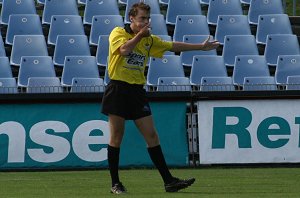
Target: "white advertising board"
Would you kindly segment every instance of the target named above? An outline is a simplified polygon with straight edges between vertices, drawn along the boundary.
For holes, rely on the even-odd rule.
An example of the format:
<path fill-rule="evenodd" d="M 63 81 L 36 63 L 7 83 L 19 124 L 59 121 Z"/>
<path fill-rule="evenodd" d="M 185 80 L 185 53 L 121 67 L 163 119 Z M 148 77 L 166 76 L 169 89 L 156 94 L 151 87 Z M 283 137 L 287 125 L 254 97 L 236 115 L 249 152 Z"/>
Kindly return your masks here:
<path fill-rule="evenodd" d="M 299 136 L 300 122 L 300 100 L 291 100 L 283 99 L 281 100 L 227 100 L 201 101 L 197 102 L 198 110 L 199 146 L 200 164 L 253 163 L 293 163 L 300 162 L 300 140 Z"/>

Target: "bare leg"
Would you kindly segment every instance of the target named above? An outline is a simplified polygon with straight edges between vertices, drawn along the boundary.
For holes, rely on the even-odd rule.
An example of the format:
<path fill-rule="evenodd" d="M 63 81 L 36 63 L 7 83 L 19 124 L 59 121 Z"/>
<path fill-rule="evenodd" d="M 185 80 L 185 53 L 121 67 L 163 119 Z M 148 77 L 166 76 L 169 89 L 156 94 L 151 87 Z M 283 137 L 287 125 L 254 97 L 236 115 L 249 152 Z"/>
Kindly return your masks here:
<path fill-rule="evenodd" d="M 137 120 L 135 120 L 135 123 L 138 128 L 143 136 L 149 148 L 150 147 L 154 147 L 159 145 L 159 137 L 158 137 L 156 129 L 155 129 L 153 120 L 152 116 L 146 116 L 148 117 L 144 117 Z"/>
<path fill-rule="evenodd" d="M 124 132 L 125 123 L 125 119 L 121 117 L 115 115 L 111 115 L 110 113 L 109 118 L 110 136 L 110 138 L 109 145 L 115 147 L 119 148 L 121 144 L 123 138 Z"/>
<path fill-rule="evenodd" d="M 169 183 L 173 181 L 173 177 L 169 171 L 169 170 L 166 164 L 164 156 L 161 149 L 158 135 L 154 126 L 154 124 L 152 116 L 149 116 L 136 120 L 135 121 L 136 126 L 138 127 L 146 142 L 148 146 L 148 152 L 152 161 L 159 171 L 164 181 L 164 183 Z"/>

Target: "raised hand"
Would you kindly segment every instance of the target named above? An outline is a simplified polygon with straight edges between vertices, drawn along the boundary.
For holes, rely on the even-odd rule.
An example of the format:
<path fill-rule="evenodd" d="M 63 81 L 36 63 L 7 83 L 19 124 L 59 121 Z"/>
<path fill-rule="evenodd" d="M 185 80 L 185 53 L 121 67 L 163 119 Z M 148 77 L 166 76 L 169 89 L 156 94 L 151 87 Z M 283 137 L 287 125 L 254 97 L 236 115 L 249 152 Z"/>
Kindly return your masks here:
<path fill-rule="evenodd" d="M 204 41 L 202 43 L 203 47 L 202 50 L 206 51 L 214 49 L 216 49 L 220 44 L 219 42 L 215 40 L 211 41 L 210 40 L 211 37 L 209 35 L 208 38 Z"/>
<path fill-rule="evenodd" d="M 149 37 L 151 34 L 150 27 L 150 23 L 148 24 L 139 31 L 138 34 L 143 37 Z"/>

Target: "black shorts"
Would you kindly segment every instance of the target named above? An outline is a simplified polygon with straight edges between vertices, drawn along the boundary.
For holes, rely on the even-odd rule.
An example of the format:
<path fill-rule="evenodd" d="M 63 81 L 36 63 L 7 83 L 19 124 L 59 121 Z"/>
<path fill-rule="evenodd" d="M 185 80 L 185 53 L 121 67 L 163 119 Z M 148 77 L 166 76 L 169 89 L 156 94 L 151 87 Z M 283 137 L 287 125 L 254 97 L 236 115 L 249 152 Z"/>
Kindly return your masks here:
<path fill-rule="evenodd" d="M 134 120 L 151 115 L 151 110 L 148 101 L 146 97 L 146 92 L 142 85 L 135 85 L 131 84 L 121 81 L 111 80 L 106 89 L 103 96 L 102 103 L 102 113 L 106 115 L 113 114 L 122 117 L 127 120 Z"/>

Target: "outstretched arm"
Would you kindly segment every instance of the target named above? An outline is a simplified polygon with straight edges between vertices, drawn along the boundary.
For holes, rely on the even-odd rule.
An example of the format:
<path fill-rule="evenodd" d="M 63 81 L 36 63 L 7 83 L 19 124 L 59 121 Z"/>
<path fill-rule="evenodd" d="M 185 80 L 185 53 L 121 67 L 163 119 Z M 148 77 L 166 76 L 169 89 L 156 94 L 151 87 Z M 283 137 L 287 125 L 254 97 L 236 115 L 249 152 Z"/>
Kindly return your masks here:
<path fill-rule="evenodd" d="M 173 42 L 173 46 L 171 50 L 169 51 L 178 52 L 185 51 L 198 50 L 202 50 L 206 51 L 210 50 L 215 49 L 219 46 L 219 42 L 214 40 L 215 41 L 210 41 L 210 36 L 208 36 L 208 37 L 204 42 L 197 44 L 190 43 L 178 42 Z"/>

